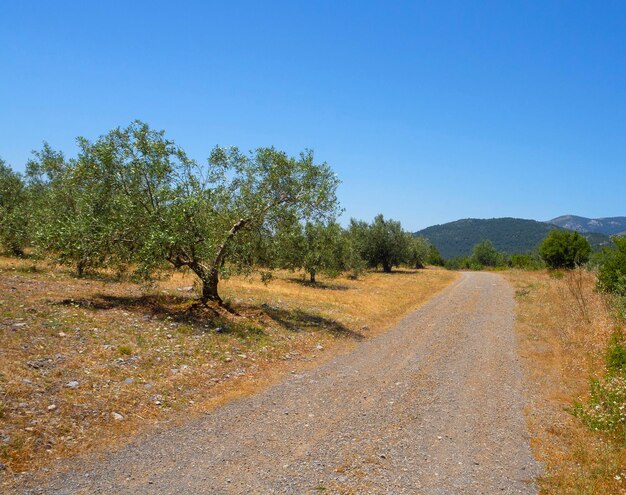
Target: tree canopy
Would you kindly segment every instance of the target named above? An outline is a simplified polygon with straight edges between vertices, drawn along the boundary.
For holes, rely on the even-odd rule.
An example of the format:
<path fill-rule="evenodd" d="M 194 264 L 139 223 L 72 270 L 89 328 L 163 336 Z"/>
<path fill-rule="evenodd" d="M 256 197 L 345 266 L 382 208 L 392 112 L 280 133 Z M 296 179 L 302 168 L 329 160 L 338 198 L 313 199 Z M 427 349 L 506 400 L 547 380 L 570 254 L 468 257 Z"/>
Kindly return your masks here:
<path fill-rule="evenodd" d="M 547 235 L 539 247 L 539 252 L 546 265 L 551 268 L 565 268 L 570 269 L 588 262 L 591 252 L 591 247 L 587 239 L 575 231 L 559 230 L 552 230 Z"/>

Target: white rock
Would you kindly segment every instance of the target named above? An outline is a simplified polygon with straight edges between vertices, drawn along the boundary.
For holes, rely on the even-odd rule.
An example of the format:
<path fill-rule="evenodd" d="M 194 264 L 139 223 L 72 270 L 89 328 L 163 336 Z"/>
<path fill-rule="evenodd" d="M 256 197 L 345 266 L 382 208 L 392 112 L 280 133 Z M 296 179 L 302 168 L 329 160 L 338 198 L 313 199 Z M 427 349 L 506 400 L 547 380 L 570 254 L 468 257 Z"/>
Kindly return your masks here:
<path fill-rule="evenodd" d="M 116 412 L 112 412 L 111 415 L 112 416 L 114 420 L 118 421 L 122 421 L 124 418 L 125 417 L 121 414 Z"/>

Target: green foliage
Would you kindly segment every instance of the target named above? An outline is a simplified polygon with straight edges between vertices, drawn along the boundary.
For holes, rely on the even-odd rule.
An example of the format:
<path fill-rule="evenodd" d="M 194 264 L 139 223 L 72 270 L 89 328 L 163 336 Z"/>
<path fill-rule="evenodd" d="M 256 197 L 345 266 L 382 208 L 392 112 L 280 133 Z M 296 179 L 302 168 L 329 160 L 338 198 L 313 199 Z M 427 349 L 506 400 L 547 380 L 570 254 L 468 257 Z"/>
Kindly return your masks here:
<path fill-rule="evenodd" d="M 444 266 L 445 262 L 444 258 L 443 258 L 438 250 L 434 245 L 430 244 L 429 251 L 426 263 L 430 265 L 439 266 Z"/>
<path fill-rule="evenodd" d="M 321 273 L 331 276 L 337 276 L 347 267 L 346 259 L 349 255 L 346 239 L 339 224 L 333 220 L 326 223 L 322 222 L 308 222 L 303 225 L 297 222 L 285 229 L 281 230 L 277 236 L 277 249 L 280 254 L 282 266 L 291 269 L 302 269 L 309 274 L 311 282 L 316 282 L 316 274 Z"/>
<path fill-rule="evenodd" d="M 21 256 L 28 241 L 28 226 L 30 214 L 28 206 L 28 196 L 24 181 L 21 175 L 13 171 L 4 161 L 0 159 L 0 246 L 10 253 L 16 255 Z"/>
<path fill-rule="evenodd" d="M 580 418 L 589 429 L 606 432 L 620 443 L 626 443 L 626 342 L 622 333 L 617 331 L 611 340 L 606 356 L 606 375 L 600 379 L 592 379 L 590 383 L 590 396 L 586 403 L 577 402 L 572 409 L 573 414 Z"/>
<path fill-rule="evenodd" d="M 539 270 L 544 268 L 545 266 L 542 260 L 538 254 L 515 254 L 511 256 L 511 267 L 526 270 Z"/>
<path fill-rule="evenodd" d="M 115 177 L 93 163 L 93 151 L 86 140 L 78 139 L 80 151 L 78 158 L 67 162 L 62 153 L 54 151 L 46 143 L 27 164 L 27 175 L 33 198 L 33 242 L 40 252 L 53 254 L 61 264 L 75 265 L 79 275 L 90 269 L 110 265 L 119 251 L 115 246 L 115 239 L 123 236 L 122 226 L 131 231 L 135 228 L 125 215 L 128 207 L 121 201 L 123 197 L 117 189 Z"/>
<path fill-rule="evenodd" d="M 371 268 L 376 268 L 381 265 L 385 272 L 391 272 L 392 268 L 408 261 L 411 238 L 402 228 L 400 222 L 389 219 L 385 220 L 383 215 L 379 213 L 371 224 L 361 221 L 351 220 L 349 231 L 351 236 L 354 240 L 355 245 L 359 248 L 361 256 Z"/>
<path fill-rule="evenodd" d="M 477 265 L 492 267 L 497 266 L 500 260 L 499 252 L 495 248 L 490 240 L 484 240 L 474 246 L 471 259 Z"/>
<path fill-rule="evenodd" d="M 606 359 L 607 369 L 610 374 L 626 373 L 626 340 L 624 334 L 618 331 L 616 331 L 613 335 L 606 353 Z"/>
<path fill-rule="evenodd" d="M 80 151 L 77 158 L 69 161 L 46 146 L 28 166 L 33 187 L 41 190 L 36 237 L 41 248 L 55 253 L 61 262 L 75 264 L 80 272 L 87 268 L 110 267 L 133 270 L 139 276 L 147 278 L 168 262 L 176 268 L 186 267 L 195 273 L 202 283 L 202 299 L 221 302 L 217 290 L 219 277 L 234 271 L 250 271 L 261 262 L 273 258 L 267 239 L 285 219 L 307 219 L 317 221 L 333 215 L 337 210 L 336 188 L 339 181 L 327 164 L 314 164 L 312 152 L 307 150 L 295 159 L 273 148 L 260 148 L 248 154 L 241 153 L 237 148 L 214 148 L 206 165 L 202 167 L 186 156 L 185 152 L 161 131 L 153 131 L 147 124 L 137 121 L 127 127 L 115 129 L 92 143 L 83 138 L 78 139 Z"/>
<path fill-rule="evenodd" d="M 470 257 L 466 256 L 457 257 L 451 258 L 446 259 L 444 263 L 444 267 L 449 270 L 457 270 L 470 269 L 471 262 Z M 479 265 L 478 269 L 483 269 Z"/>
<path fill-rule="evenodd" d="M 577 232 L 562 230 L 554 230 L 549 232 L 539 247 L 539 252 L 546 265 L 552 269 L 561 268 L 571 269 L 586 263 L 589 259 L 591 252 L 591 247 L 587 239 Z"/>
<path fill-rule="evenodd" d="M 626 296 L 626 238 L 616 238 L 614 240 L 615 247 L 611 249 L 605 249 L 599 259 L 598 276 L 598 287 L 602 290 L 616 294 L 623 297 Z"/>
<path fill-rule="evenodd" d="M 414 237 L 409 234 L 409 238 L 408 257 L 408 262 L 411 267 L 418 269 L 424 268 L 426 264 L 428 264 L 429 257 L 431 253 L 431 244 L 423 237 Z"/>

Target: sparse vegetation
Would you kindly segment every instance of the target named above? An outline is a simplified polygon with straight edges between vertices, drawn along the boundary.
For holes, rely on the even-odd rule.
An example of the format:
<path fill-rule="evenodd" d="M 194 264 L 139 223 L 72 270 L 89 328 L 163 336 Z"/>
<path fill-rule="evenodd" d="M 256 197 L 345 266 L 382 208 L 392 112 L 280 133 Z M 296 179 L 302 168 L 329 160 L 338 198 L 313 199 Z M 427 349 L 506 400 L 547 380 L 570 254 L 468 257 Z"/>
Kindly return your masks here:
<path fill-rule="evenodd" d="M 10 474 L 50 463 L 54 459 L 120 440 L 156 421 L 188 416 L 241 394 L 249 393 L 287 372 L 312 365 L 348 349 L 361 340 L 378 334 L 452 281 L 456 275 L 443 270 L 402 271 L 400 276 L 391 277 L 383 273 L 368 273 L 358 280 L 342 277 L 318 280 L 317 286 L 303 284 L 289 271 L 277 271 L 271 285 L 264 284 L 258 275 L 251 278 L 235 276 L 223 281 L 223 295 L 237 310 L 238 315 L 194 305 L 193 275 L 172 272 L 149 288 L 126 280 L 79 278 L 43 260 L 31 271 L 32 259 L 0 258 L 0 433 L 0 460 Z"/>
<path fill-rule="evenodd" d="M 548 495 L 598 495 L 622 493 L 626 474 L 626 445 L 623 441 L 623 412 L 626 408 L 623 377 L 621 373 L 623 353 L 623 323 L 615 319 L 605 295 L 595 290 L 596 278 L 595 273 L 582 269 L 560 272 L 562 276 L 556 277 L 543 271 L 511 271 L 506 275 L 515 286 L 518 305 L 517 329 L 530 393 L 527 419 L 533 438 L 532 444 L 536 457 L 545 465 L 546 471 L 539 481 L 540 493 Z M 579 301 L 584 301 L 584 312 L 580 308 Z M 575 287 L 573 293 L 570 287 L 573 282 Z"/>

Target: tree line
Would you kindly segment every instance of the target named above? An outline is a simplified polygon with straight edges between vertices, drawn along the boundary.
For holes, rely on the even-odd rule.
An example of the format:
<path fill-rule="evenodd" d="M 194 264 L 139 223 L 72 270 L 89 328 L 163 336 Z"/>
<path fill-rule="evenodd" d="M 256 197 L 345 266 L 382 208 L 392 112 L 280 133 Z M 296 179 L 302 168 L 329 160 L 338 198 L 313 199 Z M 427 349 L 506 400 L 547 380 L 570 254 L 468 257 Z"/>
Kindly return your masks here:
<path fill-rule="evenodd" d="M 345 272 L 357 277 L 365 268 L 380 268 L 387 273 L 403 263 L 419 269 L 428 263 L 442 263 L 435 248 L 422 238 L 416 238 L 404 230 L 399 222 L 377 215 L 371 223 L 353 219 L 347 228 L 342 228 L 337 221 L 340 209 L 336 194 L 339 180 L 328 164 L 315 162 L 313 153 L 307 149 L 294 158 L 272 147 L 260 148 L 246 154 L 235 148 L 213 147 L 205 164 L 199 164 L 162 131 L 153 130 L 144 122 L 136 121 L 124 128 L 116 128 L 94 141 L 77 138 L 78 154 L 70 159 L 46 144 L 29 159 L 24 175 L 17 173 L 0 159 L 0 245 L 14 255 L 22 256 L 25 249 L 74 267 L 79 276 L 97 269 L 111 269 L 148 280 L 167 266 L 192 271 L 201 283 L 201 301 L 222 303 L 218 290 L 219 280 L 233 273 L 250 273 L 256 269 L 267 277 L 276 268 L 304 270 L 313 283 L 319 273 L 334 275 Z"/>

